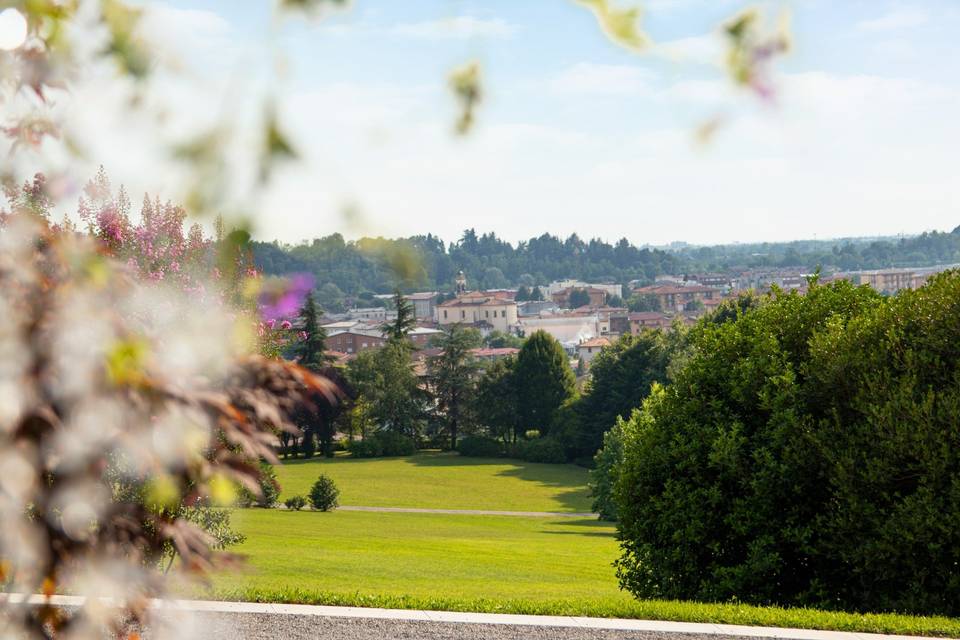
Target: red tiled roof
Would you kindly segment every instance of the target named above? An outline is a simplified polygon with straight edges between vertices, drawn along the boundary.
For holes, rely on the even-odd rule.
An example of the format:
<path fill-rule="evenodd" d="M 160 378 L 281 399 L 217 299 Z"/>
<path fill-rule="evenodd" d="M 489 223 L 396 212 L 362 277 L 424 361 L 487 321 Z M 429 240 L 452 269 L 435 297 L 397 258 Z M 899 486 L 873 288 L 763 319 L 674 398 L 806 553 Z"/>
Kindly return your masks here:
<path fill-rule="evenodd" d="M 478 297 L 478 296 L 466 296 L 446 301 L 437 306 L 442 307 L 462 307 L 491 306 L 502 306 L 512 304 L 513 300 L 491 296 Z"/>
<path fill-rule="evenodd" d="M 471 349 L 470 352 L 477 357 L 488 357 L 507 356 L 516 354 L 520 351 L 518 348 L 506 347 L 500 348 L 479 348 Z"/>
<path fill-rule="evenodd" d="M 583 342 L 578 345 L 578 348 L 585 347 L 600 347 L 609 346 L 611 342 L 608 338 L 604 337 L 596 337 Z"/>

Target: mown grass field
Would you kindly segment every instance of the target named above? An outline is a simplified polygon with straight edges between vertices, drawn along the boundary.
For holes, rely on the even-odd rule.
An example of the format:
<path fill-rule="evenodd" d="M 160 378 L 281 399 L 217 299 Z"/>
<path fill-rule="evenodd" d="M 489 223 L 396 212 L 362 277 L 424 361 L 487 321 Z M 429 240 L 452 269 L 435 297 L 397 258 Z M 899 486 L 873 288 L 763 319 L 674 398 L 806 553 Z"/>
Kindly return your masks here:
<path fill-rule="evenodd" d="M 350 512 L 329 513 L 251 509 L 234 511 L 234 525 L 248 537 L 246 542 L 232 550 L 249 555 L 249 574 L 218 579 L 219 588 L 234 588 L 252 585 L 269 590 L 294 586 L 307 591 L 365 592 L 394 596 L 510 599 L 543 600 L 570 598 L 620 598 L 611 564 L 618 553 L 613 526 L 592 519 L 497 517 L 462 515 Z"/>
<path fill-rule="evenodd" d="M 637 600 L 619 591 L 612 563 L 619 553 L 613 525 L 586 518 L 529 518 L 525 517 L 333 511 L 329 513 L 255 509 L 234 510 L 234 527 L 248 538 L 232 550 L 248 557 L 245 572 L 216 575 L 211 589 L 195 595 L 232 600 L 490 612 L 637 618 L 953 637 L 960 638 L 960 619 L 889 614 L 864 614 L 730 604 Z M 285 496 L 306 492 L 321 471 L 334 478 L 342 490 L 342 505 L 541 511 L 589 511 L 585 470 L 567 465 L 538 465 L 509 460 L 479 460 L 429 452 L 408 458 L 364 460 L 338 459 L 302 461 L 276 467 Z"/>
<path fill-rule="evenodd" d="M 586 485 L 588 477 L 587 469 L 571 465 L 557 465 L 530 463 L 517 460 L 469 458 L 450 453 L 427 452 L 408 457 L 373 459 L 353 459 L 347 456 L 328 459 L 291 460 L 275 467 L 282 490 L 281 501 L 294 494 L 306 495 L 319 474 L 324 473 L 334 479 L 341 491 L 340 501 L 342 505 L 461 509 L 567 512 L 589 512 L 591 502 Z"/>

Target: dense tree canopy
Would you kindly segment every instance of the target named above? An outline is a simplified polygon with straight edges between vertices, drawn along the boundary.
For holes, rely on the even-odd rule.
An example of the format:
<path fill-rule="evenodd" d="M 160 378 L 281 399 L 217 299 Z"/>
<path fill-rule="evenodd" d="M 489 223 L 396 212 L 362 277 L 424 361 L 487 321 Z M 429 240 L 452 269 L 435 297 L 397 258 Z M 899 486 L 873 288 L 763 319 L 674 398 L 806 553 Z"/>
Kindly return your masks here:
<path fill-rule="evenodd" d="M 624 554 L 617 567 L 622 584 L 638 596 L 809 605 L 833 608 L 897 610 L 956 615 L 960 610 L 960 579 L 955 568 L 960 560 L 960 454 L 956 420 L 960 412 L 960 273 L 939 275 L 924 288 L 885 299 L 869 289 L 844 282 L 812 286 L 807 295 L 776 293 L 773 298 L 716 322 L 701 321 L 691 332 L 682 365 L 624 426 L 624 451 L 614 491 Z"/>
<path fill-rule="evenodd" d="M 575 392 L 575 378 L 564 349 L 557 340 L 547 333 L 541 330 L 528 337 L 518 355 L 514 375 L 514 383 L 517 395 L 517 412 L 521 423 L 527 429 L 537 429 L 543 436 L 548 433 L 556 416 L 556 412 Z"/>
<path fill-rule="evenodd" d="M 657 249 L 635 246 L 624 238 L 612 244 L 596 239 L 585 241 L 574 234 L 566 239 L 547 234 L 511 245 L 492 233 L 479 234 L 469 228 L 458 241 L 448 244 L 431 234 L 402 239 L 366 238 L 347 242 L 339 233 L 293 246 L 262 242 L 252 243 L 257 266 L 268 274 L 311 272 L 320 284 L 333 284 L 343 297 L 355 299 L 364 293 L 389 293 L 397 283 L 397 255 L 420 262 L 414 269 L 405 264 L 405 290 L 422 289 L 453 291 L 455 273 L 462 268 L 468 276 L 468 288 L 493 288 L 524 285 L 529 293 L 523 296 L 538 300 L 542 294 L 534 287 L 556 279 L 571 278 L 627 284 L 633 280 L 650 283 L 657 275 L 772 267 L 795 267 L 811 272 L 818 266 L 843 270 L 871 269 L 898 266 L 910 267 L 960 263 L 960 231 L 932 232 L 913 237 L 896 239 L 849 239 L 834 241 L 803 241 Z M 631 310 L 653 310 L 652 301 L 635 301 Z M 330 311 L 338 303 L 330 295 L 318 302 Z"/>

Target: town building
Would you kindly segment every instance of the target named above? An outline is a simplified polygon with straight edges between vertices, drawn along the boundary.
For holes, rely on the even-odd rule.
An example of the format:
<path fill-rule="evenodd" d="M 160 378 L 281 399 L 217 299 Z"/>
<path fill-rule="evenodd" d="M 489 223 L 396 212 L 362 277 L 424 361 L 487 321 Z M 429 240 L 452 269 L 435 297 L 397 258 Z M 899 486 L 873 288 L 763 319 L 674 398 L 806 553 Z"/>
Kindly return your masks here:
<path fill-rule="evenodd" d="M 571 313 L 543 314 L 521 318 L 517 324 L 517 331 L 519 335 L 529 336 L 536 331 L 542 330 L 549 334 L 571 351 L 582 341 L 601 335 L 601 324 L 599 315 L 596 311 L 586 313 Z"/>
<path fill-rule="evenodd" d="M 347 315 L 352 319 L 383 321 L 387 320 L 387 309 L 384 307 L 368 307 L 364 308 L 356 308 L 347 310 Z"/>
<path fill-rule="evenodd" d="M 415 317 L 419 319 L 433 319 L 435 315 L 435 309 L 438 296 L 438 292 L 418 292 L 403 296 L 413 305 Z"/>
<path fill-rule="evenodd" d="M 416 348 L 421 348 L 427 347 L 436 336 L 440 335 L 444 332 L 438 329 L 418 326 L 413 329 L 408 335 L 408 337 Z"/>
<path fill-rule="evenodd" d="M 699 285 L 678 286 L 669 284 L 664 284 L 637 288 L 633 290 L 634 295 L 641 296 L 652 295 L 658 299 L 661 309 L 666 312 L 680 312 L 693 302 L 699 302 L 703 303 L 708 300 L 718 300 L 723 298 L 723 292 L 715 288 Z"/>
<path fill-rule="evenodd" d="M 601 337 L 592 338 L 584 341 L 577 345 L 577 356 L 588 366 L 594 357 L 604 348 L 612 344 L 609 338 L 601 336 Z"/>
<path fill-rule="evenodd" d="M 584 291 L 587 295 L 589 299 L 588 306 L 602 306 L 606 301 L 608 294 L 606 290 L 592 286 L 587 286 L 583 287 L 569 287 L 554 292 L 550 294 L 552 301 L 562 308 L 571 308 L 570 299 L 575 291 Z"/>
<path fill-rule="evenodd" d="M 623 292 L 622 285 L 618 284 L 598 283 L 589 283 L 573 279 L 568 279 L 551 282 L 546 288 L 545 295 L 551 297 L 556 293 L 565 289 L 576 288 L 594 288 L 603 290 L 608 297 L 615 297 L 622 298 Z"/>
<path fill-rule="evenodd" d="M 344 353 L 350 355 L 359 353 L 366 350 L 380 347 L 387 341 L 380 335 L 372 335 L 366 332 L 363 333 L 350 330 L 346 330 L 328 334 L 325 344 L 328 350 Z"/>
<path fill-rule="evenodd" d="M 497 330 L 508 333 L 518 322 L 517 303 L 513 300 L 487 292 L 463 292 L 453 299 L 437 305 L 435 319 L 438 325 L 443 326 L 454 324 L 462 324 L 474 326 L 486 332 Z"/>
<path fill-rule="evenodd" d="M 517 303 L 519 317 L 529 316 L 544 313 L 552 313 L 556 312 L 560 309 L 557 304 L 551 300 L 541 300 L 539 301 L 522 301 Z"/>
<path fill-rule="evenodd" d="M 475 348 L 469 352 L 476 358 L 481 361 L 488 362 L 517 355 L 520 349 L 512 347 L 502 347 L 498 348 Z"/>

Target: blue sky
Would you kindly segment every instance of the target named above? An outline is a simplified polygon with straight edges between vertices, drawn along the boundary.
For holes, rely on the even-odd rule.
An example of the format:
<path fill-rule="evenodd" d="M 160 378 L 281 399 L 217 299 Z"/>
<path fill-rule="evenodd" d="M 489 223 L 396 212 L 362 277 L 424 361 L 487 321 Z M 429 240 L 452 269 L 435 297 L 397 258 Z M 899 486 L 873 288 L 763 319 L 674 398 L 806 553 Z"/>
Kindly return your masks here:
<path fill-rule="evenodd" d="M 589 11 L 570 0 L 490 1 L 358 0 L 348 9 L 311 21 L 274 19 L 269 2 L 172 1 L 150 4 L 159 31 L 168 30 L 203 78 L 251 78 L 277 92 L 289 131 L 303 154 L 302 163 L 283 172 L 261 206 L 257 235 L 292 242 L 328 233 L 403 235 L 432 232 L 453 241 L 469 226 L 515 241 L 548 232 L 656 244 L 679 240 L 701 243 L 912 233 L 960 225 L 960 182 L 955 176 L 960 152 L 960 3 L 798 0 L 791 3 L 758 5 L 771 21 L 783 10 L 790 10 L 795 49 L 773 68 L 778 97 L 772 106 L 732 87 L 719 64 L 724 50 L 716 28 L 746 5 L 730 0 L 646 0 L 642 25 L 657 44 L 640 56 L 618 47 L 604 37 Z M 444 85 L 450 69 L 471 59 L 482 63 L 486 92 L 475 131 L 464 140 L 450 134 L 456 111 Z M 707 146 L 694 144 L 696 127 L 718 116 L 725 124 Z M 278 66 L 267 52 L 274 38 L 286 55 Z"/>

